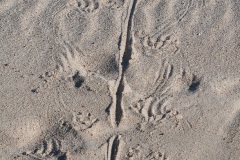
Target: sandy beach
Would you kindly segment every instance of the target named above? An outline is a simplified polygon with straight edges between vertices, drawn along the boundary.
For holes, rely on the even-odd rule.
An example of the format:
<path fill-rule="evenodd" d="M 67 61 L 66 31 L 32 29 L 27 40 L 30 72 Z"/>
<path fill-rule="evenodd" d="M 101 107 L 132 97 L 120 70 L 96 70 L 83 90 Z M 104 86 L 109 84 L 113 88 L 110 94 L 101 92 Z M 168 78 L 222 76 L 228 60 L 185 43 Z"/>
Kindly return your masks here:
<path fill-rule="evenodd" d="M 235 0 L 0 0 L 0 160 L 240 160 L 240 0 Z"/>

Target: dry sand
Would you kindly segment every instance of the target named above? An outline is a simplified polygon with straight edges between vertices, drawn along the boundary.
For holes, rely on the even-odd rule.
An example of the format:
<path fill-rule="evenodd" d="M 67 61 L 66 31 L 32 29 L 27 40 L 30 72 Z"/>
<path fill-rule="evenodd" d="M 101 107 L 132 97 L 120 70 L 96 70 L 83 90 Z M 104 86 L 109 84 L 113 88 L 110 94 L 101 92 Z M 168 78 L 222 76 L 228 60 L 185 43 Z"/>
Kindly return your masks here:
<path fill-rule="evenodd" d="M 240 0 L 235 0 L 0 0 L 0 142 L 0 160 L 48 160 L 52 159 L 61 160 L 240 160 Z"/>

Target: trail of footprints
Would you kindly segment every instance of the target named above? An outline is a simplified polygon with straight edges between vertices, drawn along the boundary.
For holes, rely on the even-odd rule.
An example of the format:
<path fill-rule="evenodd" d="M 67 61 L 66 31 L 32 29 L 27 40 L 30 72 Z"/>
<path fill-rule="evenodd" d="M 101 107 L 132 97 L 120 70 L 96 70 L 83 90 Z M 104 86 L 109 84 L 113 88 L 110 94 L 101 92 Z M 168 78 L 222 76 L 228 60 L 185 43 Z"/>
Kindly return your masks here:
<path fill-rule="evenodd" d="M 173 111 L 168 109 L 171 102 L 171 88 L 174 82 L 174 75 L 173 77 L 174 67 L 165 59 L 161 59 L 162 62 L 156 74 L 152 87 L 152 92 L 148 94 L 145 98 L 139 100 L 131 105 L 130 107 L 134 112 L 143 117 L 141 124 L 141 129 L 145 129 L 146 126 L 152 126 L 157 125 L 167 118 L 177 116 L 181 117 L 177 111 Z M 58 71 L 62 77 L 72 77 L 76 88 L 81 87 L 85 76 L 89 75 L 89 71 L 86 70 L 84 66 L 80 63 L 79 56 L 82 53 L 69 42 L 64 41 L 60 42 L 67 52 L 61 56 L 61 62 L 58 67 Z M 129 19 L 126 25 L 127 30 L 126 37 L 126 44 L 124 44 L 126 52 L 122 56 L 122 62 L 120 67 L 121 73 L 120 81 L 118 85 L 118 90 L 115 94 L 116 98 L 116 105 L 113 112 L 109 114 L 115 114 L 113 121 L 118 128 L 123 115 L 121 110 L 123 110 L 122 101 L 122 93 L 124 90 L 124 72 L 127 68 L 129 59 L 131 58 L 131 53 L 126 53 L 132 51 L 131 48 L 131 34 L 130 36 L 132 19 L 134 12 L 134 8 L 137 2 L 138 1 L 133 1 L 129 11 Z M 23 153 L 23 155 L 37 159 L 49 159 L 54 157 L 57 158 L 68 159 L 68 154 L 62 150 L 61 138 L 54 137 L 42 141 L 33 151 Z M 152 34 L 154 35 L 140 37 L 142 46 L 150 50 L 154 50 L 160 53 L 165 52 L 168 54 L 176 54 L 179 50 L 178 40 L 174 35 L 161 36 Z M 79 113 L 74 115 L 73 122 L 68 132 L 74 128 L 74 132 L 79 132 L 84 131 L 94 126 L 98 122 L 98 118 L 93 118 L 90 113 L 86 114 Z M 109 137 L 106 158 L 108 160 L 115 160 L 119 159 L 123 142 L 120 134 Z M 70 6 L 77 8 L 80 12 L 90 13 L 100 8 L 101 3 L 97 0 L 69 0 Z M 156 160 L 158 159 L 162 160 L 166 159 L 165 155 L 160 152 L 151 152 L 147 155 L 143 155 L 140 149 L 136 148 L 130 148 L 126 156 L 129 160 L 142 159 Z M 192 83 L 189 88 L 189 90 L 196 90 L 200 82 L 194 75 L 191 79 Z M 121 5 L 125 2 L 123 0 L 118 2 L 109 0 L 107 4 L 112 7 Z M 125 58 L 126 54 L 130 54 L 130 57 Z M 47 74 L 43 77 L 52 77 Z M 101 77 L 105 78 L 100 75 L 97 76 Z"/>

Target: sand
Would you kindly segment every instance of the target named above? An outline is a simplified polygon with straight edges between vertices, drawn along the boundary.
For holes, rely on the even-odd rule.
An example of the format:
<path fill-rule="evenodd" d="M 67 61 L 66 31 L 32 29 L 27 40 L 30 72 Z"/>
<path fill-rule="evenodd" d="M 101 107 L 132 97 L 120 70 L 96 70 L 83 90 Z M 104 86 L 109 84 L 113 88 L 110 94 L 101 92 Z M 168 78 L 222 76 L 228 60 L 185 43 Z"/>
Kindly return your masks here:
<path fill-rule="evenodd" d="M 0 147 L 0 160 L 7 160 L 107 160 L 239 160 L 240 152 L 240 1 L 236 0 L 0 0 L 0 7 Z"/>

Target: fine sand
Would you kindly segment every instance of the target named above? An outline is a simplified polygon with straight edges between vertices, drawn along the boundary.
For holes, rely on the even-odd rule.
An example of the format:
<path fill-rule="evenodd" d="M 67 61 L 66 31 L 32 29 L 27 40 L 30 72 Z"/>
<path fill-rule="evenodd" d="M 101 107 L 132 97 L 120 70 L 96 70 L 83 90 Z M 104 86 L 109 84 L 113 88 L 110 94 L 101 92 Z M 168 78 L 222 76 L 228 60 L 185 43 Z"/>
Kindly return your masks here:
<path fill-rule="evenodd" d="M 0 0 L 0 156 L 0 160 L 240 160 L 240 0 L 234 0 Z"/>

